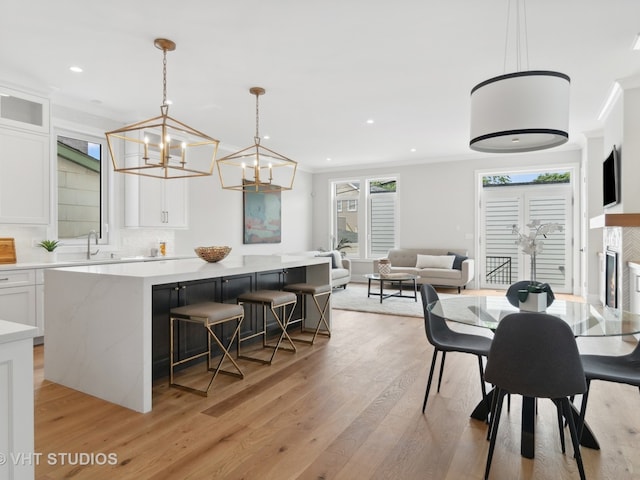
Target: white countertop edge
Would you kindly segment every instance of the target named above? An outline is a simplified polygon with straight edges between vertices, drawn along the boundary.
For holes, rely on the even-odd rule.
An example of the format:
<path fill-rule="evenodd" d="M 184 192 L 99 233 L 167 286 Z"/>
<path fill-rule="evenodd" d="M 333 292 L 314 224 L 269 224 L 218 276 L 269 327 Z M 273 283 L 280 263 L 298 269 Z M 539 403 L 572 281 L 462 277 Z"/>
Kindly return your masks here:
<path fill-rule="evenodd" d="M 136 256 L 116 258 L 103 258 L 91 260 L 82 259 L 78 260 L 61 260 L 53 262 L 22 262 L 7 264 L 0 264 L 0 271 L 21 270 L 26 269 L 49 268 L 57 268 L 79 266 L 89 266 L 109 264 L 135 263 L 146 262 L 152 262 L 182 259 L 194 259 L 198 257 L 192 255 L 186 256 L 168 256 L 164 257 L 160 256 L 155 257 L 145 256 Z"/>
<path fill-rule="evenodd" d="M 319 265 L 330 262 L 329 257 L 323 257 L 264 255 L 240 255 L 236 256 L 230 256 L 217 263 L 208 263 L 198 258 L 192 259 L 178 259 L 169 261 L 109 264 L 78 266 L 50 269 L 49 272 L 64 271 L 78 274 L 136 278 L 152 280 L 154 284 L 169 283 L 176 281 L 216 278 L 239 274 L 307 266 L 312 265 Z"/>
<path fill-rule="evenodd" d="M 0 320 L 0 344 L 13 342 L 16 341 L 35 337 L 37 333 L 37 328 L 32 326 L 17 323 L 4 320 Z"/>

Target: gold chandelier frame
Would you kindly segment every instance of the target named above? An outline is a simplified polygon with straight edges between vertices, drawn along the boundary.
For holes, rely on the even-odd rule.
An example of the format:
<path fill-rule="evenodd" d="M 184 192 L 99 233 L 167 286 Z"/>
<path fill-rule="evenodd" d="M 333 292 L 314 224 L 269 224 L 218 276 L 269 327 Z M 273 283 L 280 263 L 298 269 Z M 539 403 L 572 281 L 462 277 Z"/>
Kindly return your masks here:
<path fill-rule="evenodd" d="M 254 139 L 254 144 L 238 151 L 216 160 L 221 185 L 223 189 L 247 192 L 256 191 L 283 191 L 292 189 L 297 167 L 297 162 L 268 148 L 261 145 L 259 131 L 259 97 L 267 92 L 261 87 L 252 87 L 248 91 L 256 97 L 256 127 Z"/>
<path fill-rule="evenodd" d="M 154 45 L 163 52 L 163 101 L 160 107 L 161 115 L 141 121 L 106 133 L 109 151 L 115 172 L 167 179 L 203 176 L 211 176 L 214 170 L 219 140 L 203 133 L 168 115 L 169 105 L 167 101 L 167 83 L 166 78 L 167 52 L 175 50 L 176 44 L 169 39 L 159 38 L 154 40 Z"/>

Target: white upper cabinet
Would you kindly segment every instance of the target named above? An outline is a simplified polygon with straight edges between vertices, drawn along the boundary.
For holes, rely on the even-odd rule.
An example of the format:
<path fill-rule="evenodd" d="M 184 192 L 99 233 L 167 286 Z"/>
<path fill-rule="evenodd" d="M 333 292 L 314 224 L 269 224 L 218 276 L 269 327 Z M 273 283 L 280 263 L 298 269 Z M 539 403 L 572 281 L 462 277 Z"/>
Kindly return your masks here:
<path fill-rule="evenodd" d="M 50 165 L 49 99 L 41 98 L 0 87 L 0 223 L 11 224 L 49 224 Z"/>
<path fill-rule="evenodd" d="M 187 200 L 186 179 L 171 179 L 167 180 L 134 175 L 127 175 L 125 182 L 125 226 L 130 227 L 183 228 L 188 227 L 187 216 Z"/>
<path fill-rule="evenodd" d="M 17 128 L 48 135 L 50 126 L 49 115 L 50 104 L 47 98 L 37 96 L 7 88 L 0 85 L 0 125 Z"/>

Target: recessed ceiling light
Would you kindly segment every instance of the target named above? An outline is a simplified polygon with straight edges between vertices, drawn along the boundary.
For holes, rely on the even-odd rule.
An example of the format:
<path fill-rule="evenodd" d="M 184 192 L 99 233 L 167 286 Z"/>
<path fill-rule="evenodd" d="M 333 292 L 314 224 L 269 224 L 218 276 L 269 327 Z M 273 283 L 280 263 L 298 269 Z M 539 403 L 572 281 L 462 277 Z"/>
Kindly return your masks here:
<path fill-rule="evenodd" d="M 331 162 L 333 160 L 330 158 L 326 158 L 327 163 L 328 162 Z"/>
<path fill-rule="evenodd" d="M 640 33 L 638 34 L 637 34 L 634 41 L 632 45 L 632 49 L 635 50 L 640 50 Z"/>
<path fill-rule="evenodd" d="M 416 152 L 416 148 L 411 148 L 410 151 L 412 152 Z"/>
<path fill-rule="evenodd" d="M 83 69 L 81 67 L 77 66 L 72 66 L 69 68 L 72 72 L 77 73 L 82 73 L 83 71 Z"/>
<path fill-rule="evenodd" d="M 373 124 L 374 122 L 374 120 L 372 119 L 367 119 L 366 122 L 368 124 Z"/>
<path fill-rule="evenodd" d="M 265 135 L 262 137 L 266 140 L 269 140 L 270 138 L 270 136 L 269 135 Z"/>

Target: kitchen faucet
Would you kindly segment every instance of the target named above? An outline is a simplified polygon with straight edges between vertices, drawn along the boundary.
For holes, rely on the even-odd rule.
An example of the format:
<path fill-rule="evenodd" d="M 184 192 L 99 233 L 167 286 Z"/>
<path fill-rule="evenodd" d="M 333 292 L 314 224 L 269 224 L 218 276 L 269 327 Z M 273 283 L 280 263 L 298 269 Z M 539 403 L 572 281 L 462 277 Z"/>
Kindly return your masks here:
<path fill-rule="evenodd" d="M 87 259 L 91 259 L 91 255 L 95 255 L 99 252 L 99 248 L 95 252 L 91 252 L 91 240 L 92 234 L 95 238 L 95 242 L 97 246 L 98 244 L 98 235 L 96 231 L 95 230 L 91 230 L 88 234 L 87 241 Z"/>

